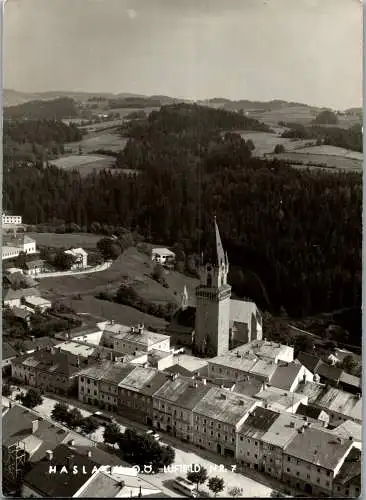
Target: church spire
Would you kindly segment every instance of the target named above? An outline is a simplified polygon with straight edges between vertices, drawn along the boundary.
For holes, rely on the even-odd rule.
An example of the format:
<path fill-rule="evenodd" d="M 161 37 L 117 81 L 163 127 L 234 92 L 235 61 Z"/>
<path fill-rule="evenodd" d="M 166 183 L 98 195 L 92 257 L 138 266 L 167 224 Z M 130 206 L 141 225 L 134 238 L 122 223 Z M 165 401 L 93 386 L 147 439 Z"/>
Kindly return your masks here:
<path fill-rule="evenodd" d="M 217 223 L 216 216 L 214 218 L 214 228 L 213 235 L 211 232 L 211 238 L 209 238 L 206 247 L 205 251 L 203 253 L 203 263 L 209 263 L 215 266 L 220 266 L 224 263 L 226 263 L 226 258 L 222 243 L 221 237 Z"/>

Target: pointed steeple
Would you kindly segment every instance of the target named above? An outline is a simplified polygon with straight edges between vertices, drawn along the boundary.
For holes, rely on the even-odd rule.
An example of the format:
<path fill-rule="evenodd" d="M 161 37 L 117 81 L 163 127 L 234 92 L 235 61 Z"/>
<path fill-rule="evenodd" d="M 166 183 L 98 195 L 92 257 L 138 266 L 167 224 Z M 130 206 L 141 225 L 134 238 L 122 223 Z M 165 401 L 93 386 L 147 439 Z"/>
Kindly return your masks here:
<path fill-rule="evenodd" d="M 219 230 L 215 215 L 214 220 L 214 230 L 211 236 L 208 240 L 205 251 L 203 253 L 203 263 L 210 263 L 216 266 L 220 266 L 224 263 L 226 263 L 225 253 L 223 247 Z"/>

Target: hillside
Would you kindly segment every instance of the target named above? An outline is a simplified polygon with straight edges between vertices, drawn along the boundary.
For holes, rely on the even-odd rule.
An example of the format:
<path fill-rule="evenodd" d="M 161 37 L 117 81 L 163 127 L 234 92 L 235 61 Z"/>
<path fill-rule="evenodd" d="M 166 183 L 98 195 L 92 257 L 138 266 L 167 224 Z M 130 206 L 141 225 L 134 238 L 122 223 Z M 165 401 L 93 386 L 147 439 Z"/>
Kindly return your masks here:
<path fill-rule="evenodd" d="M 38 119 L 59 120 L 65 118 L 72 118 L 77 117 L 79 113 L 74 100 L 68 97 L 61 97 L 53 100 L 38 100 L 25 102 L 16 106 L 12 106 L 4 108 L 4 118 L 13 120 L 22 119 Z"/>

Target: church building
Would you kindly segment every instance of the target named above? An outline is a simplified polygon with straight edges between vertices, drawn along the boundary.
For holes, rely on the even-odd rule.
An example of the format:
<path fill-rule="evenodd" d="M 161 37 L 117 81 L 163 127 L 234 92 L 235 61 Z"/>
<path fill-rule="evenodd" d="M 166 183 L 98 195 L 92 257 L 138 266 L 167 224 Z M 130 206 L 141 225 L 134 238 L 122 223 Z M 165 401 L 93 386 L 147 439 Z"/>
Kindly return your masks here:
<path fill-rule="evenodd" d="M 192 345 L 195 354 L 199 356 L 219 356 L 227 353 L 230 349 L 249 342 L 262 339 L 262 316 L 255 303 L 251 301 L 231 299 L 231 287 L 228 282 L 229 264 L 228 257 L 223 247 L 217 223 L 215 217 L 213 231 L 202 253 L 199 272 L 200 282 L 193 293 L 189 294 L 185 286 L 182 296 L 181 309 L 169 327 L 170 333 L 176 336 L 175 340 L 182 344 Z"/>

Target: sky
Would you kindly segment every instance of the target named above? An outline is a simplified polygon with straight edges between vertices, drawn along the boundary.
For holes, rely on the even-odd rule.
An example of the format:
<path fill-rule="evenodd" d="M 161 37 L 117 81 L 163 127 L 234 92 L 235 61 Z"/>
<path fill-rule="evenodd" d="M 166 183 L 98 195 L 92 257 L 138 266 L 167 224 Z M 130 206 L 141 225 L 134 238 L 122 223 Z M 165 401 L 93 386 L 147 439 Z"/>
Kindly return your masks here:
<path fill-rule="evenodd" d="M 267 101 L 275 98 L 340 109 L 362 105 L 362 3 L 358 0 L 6 0 L 3 35 L 4 87 L 26 92 L 40 92 L 54 90 L 121 93 L 125 92 L 148 95 L 161 94 L 179 98 L 200 99 L 218 97 Z"/>

